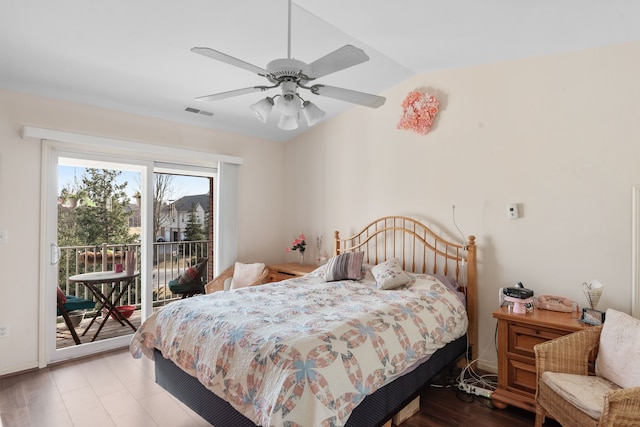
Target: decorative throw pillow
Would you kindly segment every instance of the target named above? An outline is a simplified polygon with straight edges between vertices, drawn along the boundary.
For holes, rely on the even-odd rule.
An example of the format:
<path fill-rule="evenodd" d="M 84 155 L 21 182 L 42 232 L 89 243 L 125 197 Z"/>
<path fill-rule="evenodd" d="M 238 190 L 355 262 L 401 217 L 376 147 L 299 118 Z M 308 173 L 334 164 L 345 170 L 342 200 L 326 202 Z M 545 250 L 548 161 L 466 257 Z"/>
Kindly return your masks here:
<path fill-rule="evenodd" d="M 234 267 L 234 271 L 229 290 L 242 288 L 250 286 L 262 273 L 265 267 L 265 263 L 259 263 L 247 264 L 236 262 Z"/>
<path fill-rule="evenodd" d="M 410 282 L 410 277 L 402 270 L 401 261 L 397 258 L 393 258 L 377 265 L 372 268 L 372 273 L 376 280 L 379 289 L 394 289 Z"/>
<path fill-rule="evenodd" d="M 331 258 L 327 263 L 325 274 L 325 281 L 333 281 L 349 279 L 350 280 L 360 280 L 362 276 L 361 266 L 362 267 L 364 252 L 351 252 L 338 255 Z"/>
<path fill-rule="evenodd" d="M 606 309 L 605 322 L 601 333 L 598 354 L 596 360 L 596 375 L 603 377 L 623 388 L 628 388 L 640 386 L 640 364 L 638 364 L 638 355 L 640 355 L 640 320 L 627 314 L 610 309 Z"/>
<path fill-rule="evenodd" d="M 205 269 L 208 258 L 200 258 L 195 266 L 192 266 L 186 269 L 178 279 L 178 285 L 185 285 L 191 283 L 195 281 L 201 281 L 201 277 Z"/>

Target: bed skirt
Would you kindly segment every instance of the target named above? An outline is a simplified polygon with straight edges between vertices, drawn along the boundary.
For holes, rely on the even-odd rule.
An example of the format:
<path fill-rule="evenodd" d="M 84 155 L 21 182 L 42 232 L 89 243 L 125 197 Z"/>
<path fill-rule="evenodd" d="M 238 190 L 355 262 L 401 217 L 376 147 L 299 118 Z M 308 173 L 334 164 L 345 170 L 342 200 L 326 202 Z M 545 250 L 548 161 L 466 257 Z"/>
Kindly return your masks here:
<path fill-rule="evenodd" d="M 419 394 L 421 388 L 443 369 L 450 365 L 464 355 L 467 347 L 467 335 L 460 338 L 448 344 L 434 353 L 427 362 L 423 363 L 411 372 L 396 379 L 365 398 L 353 411 L 345 426 L 365 426 L 370 427 L 381 426 Z M 253 422 L 238 412 L 228 403 L 203 386 L 197 379 L 185 373 L 171 361 L 164 358 L 159 351 L 155 349 L 155 370 L 156 382 L 206 420 L 217 427 L 249 427 L 256 426 Z"/>

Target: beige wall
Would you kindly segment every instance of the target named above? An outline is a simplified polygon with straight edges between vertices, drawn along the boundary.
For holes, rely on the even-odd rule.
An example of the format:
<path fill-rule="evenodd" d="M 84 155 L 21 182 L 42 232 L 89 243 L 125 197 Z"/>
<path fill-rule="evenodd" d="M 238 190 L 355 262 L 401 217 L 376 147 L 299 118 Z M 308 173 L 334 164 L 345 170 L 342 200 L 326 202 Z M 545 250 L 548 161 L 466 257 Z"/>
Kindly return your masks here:
<path fill-rule="evenodd" d="M 289 235 L 302 231 L 332 236 L 333 230 L 350 231 L 381 215 L 396 214 L 425 217 L 457 236 L 452 217 L 452 205 L 456 205 L 456 223 L 465 234 L 476 234 L 479 247 L 480 325 L 480 348 L 486 348 L 486 366 L 495 366 L 493 310 L 497 307 L 498 289 L 521 281 L 535 292 L 561 294 L 585 304 L 580 284 L 596 277 L 606 286 L 599 308 L 610 308 L 631 312 L 631 213 L 632 187 L 640 182 L 640 43 L 573 53 L 420 75 L 387 92 L 387 104 L 378 110 L 355 107 L 336 119 L 322 123 L 309 133 L 287 144 L 287 231 Z M 441 98 L 441 110 L 434 129 L 426 136 L 396 129 L 404 96 L 413 89 L 426 89 Z M 521 203 L 521 220 L 507 220 L 506 204 Z"/>
<path fill-rule="evenodd" d="M 0 91 L 0 229 L 9 229 L 9 244 L 0 246 L 0 268 L 5 278 L 0 285 L 0 324 L 9 324 L 11 337 L 0 340 L 0 374 L 33 366 L 37 363 L 39 251 L 40 146 L 36 141 L 19 138 L 23 124 L 162 145 L 174 145 L 243 157 L 240 176 L 239 230 L 239 259 L 281 261 L 287 257 L 275 248 L 284 247 L 302 231 L 311 236 L 308 257 L 314 257 L 312 238 L 323 233 L 327 250 L 334 229 L 348 232 L 381 215 L 402 214 L 427 218 L 456 238 L 451 206 L 456 204 L 456 222 L 465 234 L 476 234 L 479 247 L 480 289 L 480 347 L 485 349 L 486 366 L 495 365 L 492 341 L 495 325 L 490 313 L 496 308 L 498 288 L 521 281 L 537 293 L 559 293 L 584 303 L 579 284 L 597 277 L 606 287 L 599 307 L 631 311 L 631 187 L 640 183 L 640 120 L 640 43 L 575 53 L 420 75 L 387 92 L 387 104 L 379 109 L 354 108 L 335 119 L 320 123 L 310 132 L 284 145 L 43 98 Z M 401 102 L 408 91 L 423 87 L 435 93 L 443 103 L 433 131 L 427 137 L 396 129 Z M 506 220 L 506 203 L 521 203 L 521 220 Z"/>
<path fill-rule="evenodd" d="M 5 278 L 0 283 L 0 325 L 10 325 L 10 337 L 0 340 L 0 375 L 37 366 L 38 348 L 38 283 L 40 271 L 39 246 L 45 243 L 40 240 L 40 226 L 41 148 L 38 140 L 20 138 L 21 128 L 25 125 L 153 144 L 168 145 L 242 157 L 245 163 L 240 167 L 238 219 L 239 229 L 238 256 L 240 260 L 252 261 L 281 262 L 284 254 L 272 250 L 274 246 L 283 244 L 284 228 L 284 206 L 278 198 L 284 185 L 284 144 L 255 139 L 85 106 L 4 91 L 0 91 L 0 229 L 9 230 L 9 244 L 0 245 L 0 270 Z"/>

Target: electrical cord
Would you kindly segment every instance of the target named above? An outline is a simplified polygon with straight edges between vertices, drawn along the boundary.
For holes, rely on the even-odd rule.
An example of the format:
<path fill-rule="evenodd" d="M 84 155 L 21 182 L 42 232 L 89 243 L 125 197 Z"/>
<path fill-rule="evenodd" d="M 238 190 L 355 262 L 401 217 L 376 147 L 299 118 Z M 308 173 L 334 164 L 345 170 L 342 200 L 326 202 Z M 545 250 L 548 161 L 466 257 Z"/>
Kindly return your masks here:
<path fill-rule="evenodd" d="M 457 379 L 458 388 L 462 390 L 466 390 L 470 387 L 480 388 L 492 391 L 497 390 L 497 375 L 489 373 L 484 374 L 480 374 L 473 369 L 473 364 L 480 362 L 492 362 L 481 358 L 487 351 L 491 343 L 488 343 L 478 357 L 470 362 L 466 357 L 467 363 L 461 371 Z M 495 335 L 494 337 L 494 343 L 496 342 Z M 495 380 L 490 379 L 495 377 Z M 468 351 L 469 346 L 467 346 Z"/>
<path fill-rule="evenodd" d="M 487 345 L 475 360 L 469 361 L 467 356 L 465 356 L 467 363 L 460 373 L 457 380 L 457 385 L 460 390 L 467 390 L 471 387 L 480 388 L 493 391 L 497 389 L 497 375 L 488 373 L 482 375 L 476 372 L 473 367 L 473 364 L 481 361 L 486 362 L 490 362 L 481 358 L 487 351 L 491 343 L 488 343 Z M 463 251 L 467 251 L 466 242 L 466 237 L 457 224 L 455 217 L 455 205 L 452 205 L 452 222 L 459 233 L 464 243 Z M 496 347 L 496 354 L 497 352 L 497 324 L 493 341 Z M 469 344 L 467 340 L 467 355 L 469 354 Z M 495 380 L 491 380 L 490 378 L 495 378 Z M 466 377 L 468 373 L 469 378 Z"/>

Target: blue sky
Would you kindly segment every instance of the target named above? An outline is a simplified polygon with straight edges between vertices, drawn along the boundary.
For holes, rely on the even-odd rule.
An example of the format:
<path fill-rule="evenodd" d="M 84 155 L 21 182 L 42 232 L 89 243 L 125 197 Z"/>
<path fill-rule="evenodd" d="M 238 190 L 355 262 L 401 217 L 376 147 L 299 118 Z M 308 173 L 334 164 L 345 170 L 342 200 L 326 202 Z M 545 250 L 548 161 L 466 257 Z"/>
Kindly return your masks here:
<path fill-rule="evenodd" d="M 191 195 L 204 194 L 209 191 L 209 185 L 208 178 L 178 175 L 173 175 L 172 186 L 173 188 L 172 199 L 176 200 L 184 196 Z M 59 193 L 65 186 L 72 186 L 75 179 L 80 184 L 86 169 L 78 166 L 66 166 L 58 165 L 58 189 Z M 127 181 L 127 187 L 126 192 L 132 197 L 140 188 L 140 175 L 138 172 L 126 171 L 122 171 L 117 180 L 120 183 Z"/>

